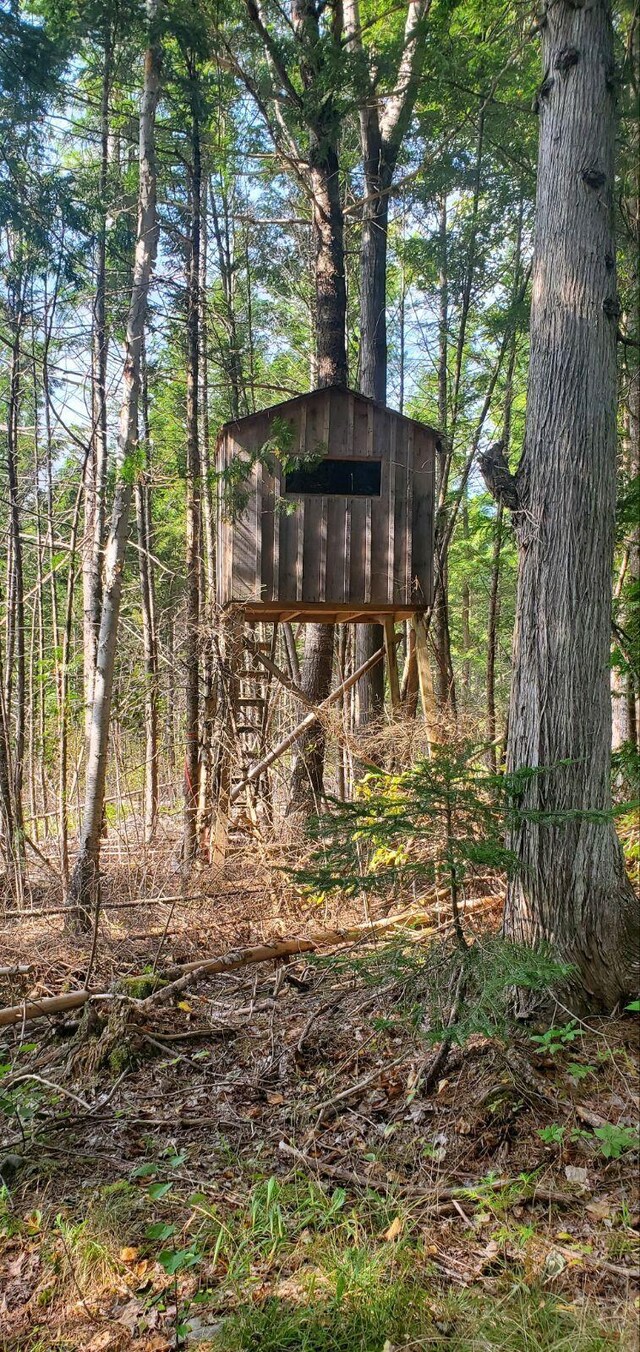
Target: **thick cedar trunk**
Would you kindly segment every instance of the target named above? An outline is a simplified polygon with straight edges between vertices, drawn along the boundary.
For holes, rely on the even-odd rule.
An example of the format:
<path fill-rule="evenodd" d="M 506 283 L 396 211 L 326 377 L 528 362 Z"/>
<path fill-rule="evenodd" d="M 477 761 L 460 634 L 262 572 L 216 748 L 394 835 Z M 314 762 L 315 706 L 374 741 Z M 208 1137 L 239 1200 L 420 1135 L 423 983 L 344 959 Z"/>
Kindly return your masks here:
<path fill-rule="evenodd" d="M 104 586 L 91 727 L 87 759 L 85 802 L 78 855 L 68 892 L 71 922 L 87 925 L 90 907 L 99 903 L 99 857 L 106 775 L 110 716 L 123 571 L 132 493 L 130 461 L 137 444 L 142 348 L 147 310 L 148 294 L 157 243 L 156 198 L 156 175 L 154 141 L 155 117 L 160 85 L 161 47 L 154 32 L 160 0 L 148 0 L 147 10 L 151 31 L 144 62 L 144 83 L 140 113 L 138 218 L 131 298 L 127 327 L 123 378 L 124 390 L 118 433 L 118 475 L 111 522 L 105 555 Z"/>
<path fill-rule="evenodd" d="M 201 482 L 198 414 L 199 368 L 201 174 L 200 132 L 197 109 L 194 103 L 192 110 L 191 141 L 191 211 L 188 268 L 187 320 L 186 475 L 186 634 L 185 638 L 186 706 L 183 830 L 183 862 L 187 868 L 195 857 L 197 846 L 197 820 L 199 777 L 199 647 L 200 593 Z"/>
<path fill-rule="evenodd" d="M 508 755 L 509 768 L 542 770 L 527 783 L 520 805 L 525 810 L 577 815 L 553 825 L 526 821 L 512 835 L 520 869 L 508 892 L 504 929 L 511 938 L 531 944 L 546 940 L 577 969 L 573 981 L 576 1004 L 610 1010 L 637 985 L 640 944 L 638 905 L 625 874 L 622 852 L 611 821 L 590 820 L 584 813 L 607 813 L 611 809 L 609 656 L 616 487 L 616 335 L 617 313 L 612 204 L 614 181 L 614 139 L 613 36 L 609 1 L 597 0 L 585 8 L 559 0 L 547 8 L 542 34 L 543 66 L 547 74 L 540 96 L 541 125 L 531 326 L 531 350 L 525 445 L 516 480 L 518 507 L 515 518 L 520 560 Z"/>

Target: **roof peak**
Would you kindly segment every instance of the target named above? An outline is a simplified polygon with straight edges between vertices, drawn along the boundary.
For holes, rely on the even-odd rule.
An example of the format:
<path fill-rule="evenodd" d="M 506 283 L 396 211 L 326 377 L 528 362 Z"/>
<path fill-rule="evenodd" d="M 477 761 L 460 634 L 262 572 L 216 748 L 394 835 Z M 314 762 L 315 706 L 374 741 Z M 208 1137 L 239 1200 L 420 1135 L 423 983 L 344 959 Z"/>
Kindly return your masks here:
<path fill-rule="evenodd" d="M 320 386 L 308 391 L 290 396 L 286 399 L 259 409 L 252 413 L 239 417 L 226 420 L 220 430 L 221 432 L 246 423 L 266 414 L 273 414 L 290 406 L 324 393 L 337 393 L 346 394 L 406 422 L 411 423 L 431 433 L 436 437 L 441 437 L 439 431 L 431 425 L 406 414 L 345 385 L 337 384 Z"/>

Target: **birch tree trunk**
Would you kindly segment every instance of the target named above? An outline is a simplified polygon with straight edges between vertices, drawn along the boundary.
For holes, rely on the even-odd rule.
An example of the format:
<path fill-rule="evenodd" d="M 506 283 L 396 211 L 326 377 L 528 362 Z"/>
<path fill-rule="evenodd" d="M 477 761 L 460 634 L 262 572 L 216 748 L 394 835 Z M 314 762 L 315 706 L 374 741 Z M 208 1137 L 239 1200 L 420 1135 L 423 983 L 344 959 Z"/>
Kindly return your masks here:
<path fill-rule="evenodd" d="M 529 780 L 521 805 L 525 810 L 577 815 L 556 825 L 529 821 L 519 827 L 511 840 L 521 868 L 508 893 L 504 931 L 513 939 L 533 945 L 546 940 L 575 968 L 573 997 L 577 1006 L 610 1010 L 635 989 L 640 945 L 638 902 L 625 875 L 622 852 L 611 821 L 590 819 L 586 814 L 608 813 L 611 807 L 609 655 L 616 486 L 616 335 L 618 311 L 612 214 L 615 136 L 612 20 L 609 0 L 593 0 L 589 7 L 557 0 L 546 8 L 542 30 L 544 81 L 539 93 L 540 130 L 527 421 L 523 455 L 515 479 L 507 477 L 519 547 L 519 577 L 508 751 L 509 769 L 528 767 L 543 771 Z"/>
<path fill-rule="evenodd" d="M 147 311 L 148 294 L 157 244 L 155 137 L 155 118 L 160 89 L 161 49 L 156 25 L 161 0 L 147 0 L 149 41 L 144 60 L 144 79 L 140 111 L 138 217 L 131 297 L 125 345 L 124 392 L 118 431 L 118 477 L 105 556 L 104 585 L 91 725 L 87 761 L 85 802 L 78 854 L 68 892 L 71 925 L 87 926 L 91 908 L 99 904 L 99 853 L 104 800 L 111 706 L 124 561 L 133 486 L 131 459 L 137 445 L 142 349 Z"/>

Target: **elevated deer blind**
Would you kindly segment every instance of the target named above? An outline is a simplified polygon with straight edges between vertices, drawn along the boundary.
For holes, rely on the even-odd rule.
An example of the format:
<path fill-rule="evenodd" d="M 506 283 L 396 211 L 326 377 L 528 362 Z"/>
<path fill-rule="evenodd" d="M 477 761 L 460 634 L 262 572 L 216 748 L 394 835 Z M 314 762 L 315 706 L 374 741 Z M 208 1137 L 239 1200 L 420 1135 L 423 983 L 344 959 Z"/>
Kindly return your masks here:
<path fill-rule="evenodd" d="M 331 387 L 293 398 L 255 414 L 226 424 L 219 435 L 216 464 L 219 477 L 217 580 L 219 605 L 242 604 L 247 620 L 361 621 L 407 618 L 427 608 L 432 598 L 434 470 L 437 433 L 431 428 L 346 389 Z"/>

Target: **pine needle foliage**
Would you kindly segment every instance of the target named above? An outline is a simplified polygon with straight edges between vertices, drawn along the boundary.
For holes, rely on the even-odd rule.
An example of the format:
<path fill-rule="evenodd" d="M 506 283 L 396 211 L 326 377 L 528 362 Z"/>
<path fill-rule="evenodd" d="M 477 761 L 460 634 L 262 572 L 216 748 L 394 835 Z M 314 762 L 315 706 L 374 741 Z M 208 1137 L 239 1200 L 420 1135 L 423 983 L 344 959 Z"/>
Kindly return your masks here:
<path fill-rule="evenodd" d="M 324 894 L 338 890 L 348 897 L 364 893 L 392 894 L 396 897 L 416 896 L 428 888 L 443 888 L 455 905 L 472 878 L 494 872 L 510 875 L 516 866 L 516 856 L 504 843 L 520 817 L 518 805 L 529 771 L 513 775 L 496 775 L 487 768 L 484 747 L 464 742 L 433 747 L 432 755 L 399 774 L 372 767 L 358 784 L 353 802 L 330 801 L 329 810 L 309 827 L 315 848 L 307 867 L 294 875 L 305 890 Z"/>
<path fill-rule="evenodd" d="M 315 848 L 305 867 L 292 875 L 305 892 L 324 895 L 337 891 L 348 897 L 364 894 L 390 895 L 399 900 L 415 899 L 434 887 L 450 898 L 454 922 L 457 926 L 457 904 L 471 881 L 498 873 L 511 878 L 517 866 L 517 857 L 508 845 L 525 822 L 560 828 L 576 820 L 609 821 L 623 810 L 618 806 L 613 813 L 576 809 L 542 811 L 523 807 L 524 790 L 533 777 L 563 773 L 573 761 L 537 768 L 523 768 L 514 773 L 493 773 L 488 767 L 487 746 L 462 740 L 434 746 L 430 755 L 398 774 L 371 766 L 357 786 L 352 802 L 329 799 L 327 812 L 310 822 L 309 833 Z"/>
<path fill-rule="evenodd" d="M 573 969 L 557 960 L 548 945 L 534 950 L 512 942 L 497 934 L 482 934 L 462 951 L 454 936 L 434 938 L 425 945 L 407 934 L 398 936 L 367 953 L 350 952 L 310 958 L 311 964 L 350 974 L 357 983 L 386 991 L 384 1008 L 371 1020 L 381 1033 L 405 1032 L 428 1044 L 440 1043 L 444 1037 L 453 1045 L 464 1046 L 471 1036 L 479 1035 L 508 1042 L 514 1031 L 514 990 L 526 990 L 545 999 L 550 989 L 566 980 Z M 451 1020 L 452 1001 L 463 971 L 464 999 L 458 1002 L 456 1018 Z"/>

